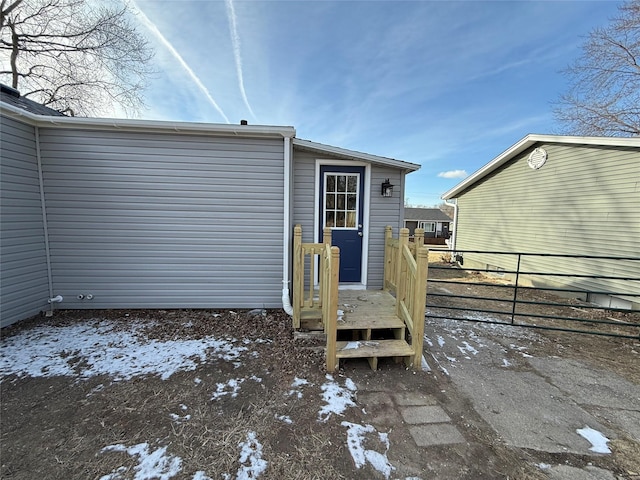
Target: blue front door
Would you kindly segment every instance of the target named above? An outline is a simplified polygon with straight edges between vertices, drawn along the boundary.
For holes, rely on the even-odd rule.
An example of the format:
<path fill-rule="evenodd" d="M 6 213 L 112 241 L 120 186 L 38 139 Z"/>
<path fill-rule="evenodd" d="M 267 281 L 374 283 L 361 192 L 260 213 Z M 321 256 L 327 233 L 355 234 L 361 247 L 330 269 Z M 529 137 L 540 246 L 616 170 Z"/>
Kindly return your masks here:
<path fill-rule="evenodd" d="M 319 237 L 321 240 L 323 227 L 330 227 L 332 231 L 332 244 L 340 248 L 340 263 L 339 282 L 362 282 L 363 213 L 364 185 L 364 167 L 326 166 L 321 167 L 320 209 L 321 217 Z"/>

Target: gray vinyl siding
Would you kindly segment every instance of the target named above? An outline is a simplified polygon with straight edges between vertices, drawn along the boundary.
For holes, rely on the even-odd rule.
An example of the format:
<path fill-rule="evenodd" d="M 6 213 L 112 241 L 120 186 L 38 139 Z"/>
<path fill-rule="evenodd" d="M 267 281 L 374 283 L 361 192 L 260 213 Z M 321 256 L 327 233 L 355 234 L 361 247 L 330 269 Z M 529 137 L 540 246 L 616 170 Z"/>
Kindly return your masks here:
<path fill-rule="evenodd" d="M 4 327 L 22 319 L 35 315 L 46 308 L 49 296 L 45 246 L 45 241 L 36 151 L 35 128 L 1 115 L 0 136 L 0 255 L 2 262 L 0 277 L 0 326 Z"/>
<path fill-rule="evenodd" d="M 400 229 L 403 225 L 404 193 L 404 175 L 401 170 L 373 165 L 371 175 L 371 188 L 370 209 L 368 271 L 367 287 L 374 289 L 383 287 L 384 265 L 384 240 L 385 228 L 388 224 L 393 227 L 393 236 L 397 237 Z M 388 178 L 394 186 L 392 198 L 382 197 L 380 193 L 381 184 Z"/>
<path fill-rule="evenodd" d="M 304 243 L 313 243 L 317 241 L 317 236 L 314 235 L 314 217 L 316 205 L 315 192 L 316 173 L 315 170 L 315 161 L 318 155 L 298 150 L 294 150 L 293 176 L 294 180 L 293 187 L 293 225 L 301 224 Z"/>
<path fill-rule="evenodd" d="M 524 152 L 460 195 L 458 201 L 457 249 L 498 251 L 623 256 L 640 256 L 640 150 L 636 148 L 553 145 L 544 143 L 549 159 L 540 170 L 532 170 L 526 162 L 531 149 Z M 525 261 L 521 268 L 557 272 L 640 277 L 640 262 L 627 262 L 545 259 L 538 258 Z M 640 282 L 583 279 L 571 282 L 574 286 L 590 290 L 635 293 L 640 292 Z M 509 258 L 483 255 L 465 254 L 465 266 L 468 260 L 509 269 L 515 268 L 515 257 Z"/>
<path fill-rule="evenodd" d="M 42 128 L 41 141 L 53 280 L 57 292 L 65 297 L 62 308 L 230 308 L 281 307 L 284 205 L 283 200 L 283 140 L 279 138 L 243 138 L 191 135 Z M 79 294 L 95 296 L 92 300 L 78 300 Z"/>
<path fill-rule="evenodd" d="M 371 165 L 370 203 L 368 271 L 367 282 L 367 288 L 382 288 L 384 261 L 384 233 L 386 225 L 391 225 L 394 229 L 394 236 L 398 234 L 399 229 L 402 225 L 403 191 L 404 174 L 400 169 Z M 293 224 L 300 224 L 303 229 L 303 242 L 316 242 L 318 237 L 314 235 L 314 215 L 316 207 L 315 190 L 316 174 L 315 167 L 317 159 L 330 160 L 334 161 L 339 159 L 327 157 L 304 151 L 296 150 L 294 156 L 293 215 Z M 380 186 L 388 177 L 394 186 L 393 198 L 383 198 L 380 194 Z M 345 165 L 350 164 L 349 160 L 345 160 Z"/>

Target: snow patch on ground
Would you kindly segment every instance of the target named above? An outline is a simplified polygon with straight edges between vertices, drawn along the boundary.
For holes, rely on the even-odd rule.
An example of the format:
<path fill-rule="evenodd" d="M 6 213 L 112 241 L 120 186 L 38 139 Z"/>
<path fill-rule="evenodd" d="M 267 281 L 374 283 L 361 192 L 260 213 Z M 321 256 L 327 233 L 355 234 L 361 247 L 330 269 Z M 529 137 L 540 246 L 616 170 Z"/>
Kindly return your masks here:
<path fill-rule="evenodd" d="M 241 387 L 241 384 L 245 382 L 246 379 L 242 378 L 235 379 L 230 379 L 224 383 L 216 383 L 216 391 L 212 395 L 211 400 L 216 400 L 227 395 L 230 395 L 232 399 L 237 397 Z M 262 383 L 262 378 L 252 375 L 249 379 L 254 381 L 257 383 Z"/>
<path fill-rule="evenodd" d="M 350 378 L 346 378 L 344 387 L 341 387 L 334 379 L 332 375 L 327 374 L 325 378 L 329 381 L 321 386 L 323 400 L 327 403 L 321 409 L 318 415 L 320 421 L 325 422 L 330 418 L 332 414 L 342 415 L 346 408 L 357 406 L 353 400 L 357 387 Z"/>
<path fill-rule="evenodd" d="M 392 466 L 387 457 L 387 453 L 389 448 L 389 442 L 387 433 L 380 433 L 371 425 L 360 425 L 344 421 L 340 424 L 348 428 L 347 435 L 347 441 L 348 447 L 357 469 L 362 468 L 367 462 L 376 470 L 381 473 L 388 479 L 395 468 Z M 384 453 L 379 452 L 365 447 L 365 443 L 370 444 L 376 441 L 381 444 L 384 449 Z"/>
<path fill-rule="evenodd" d="M 421 358 L 421 370 L 425 372 L 430 372 L 431 370 L 430 366 L 429 365 L 426 360 L 425 356 L 423 355 Z"/>
<path fill-rule="evenodd" d="M 133 457 L 138 457 L 138 464 L 132 468 L 135 470 L 134 480 L 150 480 L 154 479 L 167 480 L 175 476 L 181 471 L 182 465 L 182 459 L 166 453 L 167 446 L 161 447 L 151 452 L 148 443 L 141 443 L 130 447 L 121 444 L 111 445 L 103 448 L 100 453 L 113 452 L 124 452 Z M 100 480 L 118 480 L 126 478 L 122 475 L 127 472 L 127 468 L 122 466 L 104 476 L 100 477 Z"/>
<path fill-rule="evenodd" d="M 276 419 L 288 424 L 293 424 L 293 421 L 289 416 L 285 415 L 275 415 L 275 417 Z"/>
<path fill-rule="evenodd" d="M 236 475 L 238 480 L 243 480 L 256 479 L 266 470 L 268 463 L 266 460 L 262 459 L 262 452 L 263 446 L 256 438 L 256 433 L 250 430 L 247 434 L 246 441 L 238 444 L 241 449 L 239 461 L 242 466 L 238 470 Z"/>
<path fill-rule="evenodd" d="M 299 388 L 303 386 L 312 385 L 305 379 L 295 377 L 294 380 L 291 385 L 291 389 L 288 394 L 290 396 L 295 396 L 300 399 L 303 395 L 301 389 Z"/>
<path fill-rule="evenodd" d="M 190 420 L 192 415 L 188 414 L 184 416 L 180 416 L 176 414 L 172 413 L 168 414 L 172 420 L 179 424 Z"/>
<path fill-rule="evenodd" d="M 600 432 L 587 426 L 584 428 L 575 430 L 577 433 L 591 443 L 590 451 L 597 453 L 606 454 L 610 454 L 611 452 L 607 445 L 609 439 Z"/>
<path fill-rule="evenodd" d="M 237 341 L 233 339 L 220 340 L 210 337 L 194 340 L 144 340 L 143 335 L 137 334 L 141 327 L 133 322 L 126 331 L 111 322 L 88 321 L 78 324 L 60 327 L 40 326 L 2 340 L 2 355 L 0 359 L 0 375 L 11 375 L 37 377 L 70 376 L 85 380 L 98 375 L 109 375 L 116 381 L 128 380 L 136 376 L 157 375 L 166 380 L 179 371 L 192 371 L 209 356 L 228 361 L 236 361 L 247 348 L 235 345 Z"/>

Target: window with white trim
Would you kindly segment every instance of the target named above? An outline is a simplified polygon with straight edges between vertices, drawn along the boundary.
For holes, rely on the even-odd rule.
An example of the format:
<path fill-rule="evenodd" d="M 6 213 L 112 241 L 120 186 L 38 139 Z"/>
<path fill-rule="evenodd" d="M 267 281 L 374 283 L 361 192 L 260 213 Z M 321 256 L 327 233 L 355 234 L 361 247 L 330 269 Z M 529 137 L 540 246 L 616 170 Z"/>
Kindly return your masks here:
<path fill-rule="evenodd" d="M 429 222 L 421 221 L 419 222 L 418 223 L 418 228 L 420 228 L 424 229 L 425 233 L 430 232 L 435 232 L 436 226 L 436 222 Z"/>

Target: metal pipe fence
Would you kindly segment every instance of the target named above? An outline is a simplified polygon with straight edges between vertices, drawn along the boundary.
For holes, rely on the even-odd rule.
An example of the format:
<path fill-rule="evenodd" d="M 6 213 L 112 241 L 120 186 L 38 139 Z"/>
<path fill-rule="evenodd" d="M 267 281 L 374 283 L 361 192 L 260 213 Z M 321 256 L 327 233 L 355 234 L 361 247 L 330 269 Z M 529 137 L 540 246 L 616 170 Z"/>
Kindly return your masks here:
<path fill-rule="evenodd" d="M 442 263 L 430 264 L 427 285 L 427 318 L 469 321 L 557 331 L 640 339 L 640 257 L 620 256 L 575 255 L 469 250 L 442 253 L 452 255 L 455 263 L 446 264 Z M 608 300 L 608 305 L 595 304 L 596 300 Z"/>

